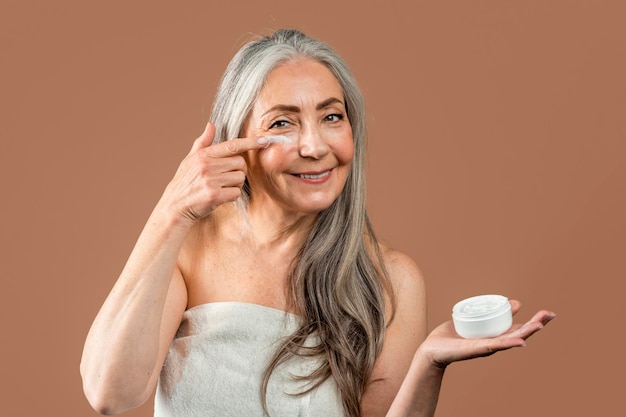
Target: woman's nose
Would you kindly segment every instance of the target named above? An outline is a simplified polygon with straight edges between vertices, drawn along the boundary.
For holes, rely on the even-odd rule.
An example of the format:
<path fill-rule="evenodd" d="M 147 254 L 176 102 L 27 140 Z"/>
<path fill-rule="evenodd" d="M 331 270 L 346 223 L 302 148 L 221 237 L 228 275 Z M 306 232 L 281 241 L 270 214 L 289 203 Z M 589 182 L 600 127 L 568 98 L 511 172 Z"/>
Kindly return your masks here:
<path fill-rule="evenodd" d="M 317 126 L 305 129 L 300 135 L 298 142 L 298 150 L 301 157 L 306 158 L 321 159 L 328 154 L 330 149 L 325 139 L 323 134 Z"/>

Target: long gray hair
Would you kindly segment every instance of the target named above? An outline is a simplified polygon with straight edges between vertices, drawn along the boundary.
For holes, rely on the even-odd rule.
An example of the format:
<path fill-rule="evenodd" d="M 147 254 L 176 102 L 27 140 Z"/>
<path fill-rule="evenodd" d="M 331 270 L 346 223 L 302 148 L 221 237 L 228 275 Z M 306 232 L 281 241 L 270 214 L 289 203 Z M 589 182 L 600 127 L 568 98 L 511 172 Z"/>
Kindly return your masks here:
<path fill-rule="evenodd" d="M 270 36 L 258 39 L 244 45 L 230 62 L 223 77 L 213 105 L 212 120 L 216 127 L 215 143 L 241 136 L 245 122 L 269 73 L 279 65 L 297 58 L 308 58 L 322 63 L 335 75 L 343 90 L 347 114 L 351 124 L 355 151 L 347 181 L 339 196 L 330 207 L 319 214 L 308 238 L 293 261 L 288 280 L 290 303 L 302 318 L 299 329 L 286 339 L 276 352 L 265 373 L 262 389 L 263 402 L 265 408 L 267 384 L 274 369 L 294 356 L 311 356 L 319 358 L 321 365 L 311 374 L 304 378 L 311 382 L 307 391 L 315 388 L 332 376 L 335 380 L 343 400 L 345 414 L 351 417 L 359 416 L 361 399 L 377 356 L 381 350 L 386 326 L 385 309 L 386 296 L 393 303 L 393 293 L 365 207 L 365 177 L 364 173 L 366 129 L 365 107 L 362 95 L 347 65 L 329 46 L 296 30 L 278 30 Z M 311 335 L 320 343 L 309 347 Z M 244 195 L 249 195 L 249 190 L 244 186 Z"/>

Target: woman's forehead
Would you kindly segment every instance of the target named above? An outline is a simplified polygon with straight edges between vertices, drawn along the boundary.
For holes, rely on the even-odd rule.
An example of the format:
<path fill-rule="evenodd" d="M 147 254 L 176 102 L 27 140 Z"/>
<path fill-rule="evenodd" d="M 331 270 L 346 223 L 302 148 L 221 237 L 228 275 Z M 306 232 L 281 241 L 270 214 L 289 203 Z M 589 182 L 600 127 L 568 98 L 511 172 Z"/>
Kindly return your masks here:
<path fill-rule="evenodd" d="M 295 100 L 311 101 L 315 103 L 326 100 L 331 97 L 337 97 L 343 101 L 343 89 L 335 76 L 323 63 L 307 58 L 300 58 L 288 61 L 274 68 L 269 74 L 260 92 L 258 101 L 262 101 L 267 104 L 285 101 L 285 105 Z"/>

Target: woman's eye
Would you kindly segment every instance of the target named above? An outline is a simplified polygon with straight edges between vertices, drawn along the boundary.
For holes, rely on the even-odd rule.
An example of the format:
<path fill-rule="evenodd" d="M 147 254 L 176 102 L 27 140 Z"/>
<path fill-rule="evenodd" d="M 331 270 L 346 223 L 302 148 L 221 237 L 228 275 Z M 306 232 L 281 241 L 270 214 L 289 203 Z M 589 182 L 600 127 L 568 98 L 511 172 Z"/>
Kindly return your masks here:
<path fill-rule="evenodd" d="M 289 124 L 290 123 L 286 120 L 278 120 L 274 122 L 269 126 L 269 129 L 279 128 L 283 128 L 288 126 Z"/>
<path fill-rule="evenodd" d="M 341 114 L 330 114 L 325 117 L 325 120 L 331 122 L 337 122 L 343 119 L 345 117 Z"/>

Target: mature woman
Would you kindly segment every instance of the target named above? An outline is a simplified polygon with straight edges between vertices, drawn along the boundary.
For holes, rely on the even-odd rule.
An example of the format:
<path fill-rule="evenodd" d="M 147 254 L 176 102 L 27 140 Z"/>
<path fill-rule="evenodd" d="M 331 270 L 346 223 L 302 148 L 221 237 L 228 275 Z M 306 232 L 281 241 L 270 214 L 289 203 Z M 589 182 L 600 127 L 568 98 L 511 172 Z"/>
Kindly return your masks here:
<path fill-rule="evenodd" d="M 328 46 L 297 31 L 283 30 L 245 45 L 230 62 L 217 94 L 211 121 L 184 160 L 153 211 L 123 271 L 96 318 L 86 340 L 81 367 L 86 396 L 94 408 L 105 415 L 119 413 L 144 403 L 156 389 L 155 416 L 164 416 L 352 416 L 433 416 L 444 371 L 449 363 L 519 346 L 554 316 L 543 310 L 524 325 L 516 325 L 502 337 L 469 341 L 459 338 L 448 321 L 427 336 L 425 293 L 422 277 L 412 259 L 377 242 L 366 213 L 364 173 L 365 123 L 363 99 L 345 63 Z"/>

